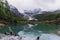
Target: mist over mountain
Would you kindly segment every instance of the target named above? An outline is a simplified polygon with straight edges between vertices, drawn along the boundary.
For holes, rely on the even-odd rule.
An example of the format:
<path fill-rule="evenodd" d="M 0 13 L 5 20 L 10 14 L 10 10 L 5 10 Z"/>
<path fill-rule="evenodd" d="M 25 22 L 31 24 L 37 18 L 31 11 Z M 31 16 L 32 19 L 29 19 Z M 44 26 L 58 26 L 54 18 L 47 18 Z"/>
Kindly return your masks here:
<path fill-rule="evenodd" d="M 9 4 L 11 4 L 16 7 L 19 11 L 28 10 L 36 9 L 41 8 L 41 10 L 46 11 L 54 11 L 58 9 L 60 9 L 60 0 L 7 0 Z"/>
<path fill-rule="evenodd" d="M 30 20 L 37 19 L 39 19 L 43 17 L 47 16 L 51 14 L 58 13 L 59 12 L 60 14 L 60 10 L 52 11 L 43 11 L 39 8 L 40 9 L 28 10 L 24 10 L 24 13 L 19 12 L 17 8 L 12 5 L 10 5 L 10 10 L 13 12 L 15 16 L 19 17 Z"/>
<path fill-rule="evenodd" d="M 41 14 L 41 9 L 35 9 L 33 10 L 24 10 L 24 13 L 30 16 L 32 15 Z"/>
<path fill-rule="evenodd" d="M 24 9 L 22 12 L 20 9 L 13 5 L 9 5 L 8 2 L 5 0 L 6 3 L 3 2 L 0 2 L 0 6 L 2 6 L 0 7 L 0 20 L 3 20 L 8 22 L 15 22 L 15 23 L 20 21 L 28 21 L 28 20 L 34 21 L 35 20 L 35 21 L 45 21 L 45 23 L 49 21 L 49 24 L 51 22 L 60 24 L 59 22 L 60 22 L 60 10 L 58 9 L 54 11 L 42 11 L 42 9 L 41 8 L 34 8 L 33 10 L 32 9 Z M 1 5 L 2 3 L 3 5 Z M 1 7 L 3 7 L 2 9 Z M 20 8 L 22 8 L 20 7 Z M 4 3 L 4 4 L 3 4 Z M 5 6 L 4 5 L 5 5 Z M 30 7 L 29 8 L 30 8 Z M 55 22 L 56 21 L 56 22 Z"/>
<path fill-rule="evenodd" d="M 59 8 L 60 8 L 60 5 L 58 3 L 60 2 L 58 2 L 59 0 L 57 1 L 57 0 L 54 1 L 54 0 L 39 0 L 37 1 L 37 0 L 17 0 L 17 1 L 13 0 L 11 1 L 11 0 L 7 0 L 9 2 L 9 4 L 11 4 L 17 8 L 13 8 L 12 6 L 11 11 L 13 11 L 15 13 L 16 16 L 19 16 L 19 13 L 22 18 L 22 14 L 24 18 L 26 18 L 29 19 L 30 18 L 30 19 L 35 19 L 36 18 L 36 19 L 39 19 L 44 16 L 44 17 L 48 15 L 49 15 L 54 13 L 55 14 L 55 12 L 58 13 L 60 10 L 58 11 Z M 58 5 L 57 5 L 58 4 Z"/>

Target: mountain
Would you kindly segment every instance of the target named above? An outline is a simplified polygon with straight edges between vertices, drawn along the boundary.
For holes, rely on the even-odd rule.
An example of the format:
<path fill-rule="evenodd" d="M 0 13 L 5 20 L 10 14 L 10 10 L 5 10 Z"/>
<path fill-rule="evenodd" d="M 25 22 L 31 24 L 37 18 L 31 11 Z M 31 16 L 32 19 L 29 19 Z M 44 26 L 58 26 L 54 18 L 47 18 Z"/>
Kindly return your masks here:
<path fill-rule="evenodd" d="M 19 12 L 17 8 L 11 5 L 10 4 L 10 9 L 14 14 L 15 16 L 19 17 L 23 17 L 24 15 Z"/>
<path fill-rule="evenodd" d="M 35 18 L 39 20 L 43 20 L 41 21 L 46 20 L 55 20 L 60 18 L 60 11 L 56 11 L 58 10 L 52 12 L 48 11 L 49 12 L 45 11 L 42 11 L 42 14 L 38 14 L 33 16 Z"/>
<path fill-rule="evenodd" d="M 49 11 L 42 11 L 42 14 L 51 14 L 53 12 Z"/>
<path fill-rule="evenodd" d="M 24 13 L 30 16 L 32 15 L 39 14 L 41 11 L 41 9 L 36 9 L 32 10 L 24 10 Z"/>

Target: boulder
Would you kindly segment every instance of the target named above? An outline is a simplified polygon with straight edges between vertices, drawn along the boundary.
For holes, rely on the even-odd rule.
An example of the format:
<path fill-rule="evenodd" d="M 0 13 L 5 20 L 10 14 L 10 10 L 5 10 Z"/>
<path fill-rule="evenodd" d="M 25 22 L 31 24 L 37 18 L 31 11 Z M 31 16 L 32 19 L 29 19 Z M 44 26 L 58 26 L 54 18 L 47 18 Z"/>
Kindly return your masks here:
<path fill-rule="evenodd" d="M 0 27 L 4 27 L 6 25 L 1 23 L 0 22 Z"/>

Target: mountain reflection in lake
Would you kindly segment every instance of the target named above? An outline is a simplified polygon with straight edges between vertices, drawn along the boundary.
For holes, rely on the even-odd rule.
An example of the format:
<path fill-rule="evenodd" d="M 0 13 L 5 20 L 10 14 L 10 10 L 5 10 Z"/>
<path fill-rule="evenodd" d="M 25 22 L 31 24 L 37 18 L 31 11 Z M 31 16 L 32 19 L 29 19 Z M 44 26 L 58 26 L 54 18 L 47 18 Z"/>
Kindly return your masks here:
<path fill-rule="evenodd" d="M 11 26 L 12 30 L 19 35 L 22 36 L 23 40 L 36 40 L 37 36 L 41 37 L 40 38 L 40 40 L 60 40 L 60 36 L 58 35 L 60 35 L 59 30 L 60 32 L 59 28 L 60 30 L 60 26 L 54 25 L 49 25 L 37 24 L 27 24 L 23 25 L 19 24 L 14 25 L 15 24 L 11 25 L 8 25 Z M 8 26 L 4 27 L 5 28 L 0 28 L 0 33 L 9 32 Z"/>

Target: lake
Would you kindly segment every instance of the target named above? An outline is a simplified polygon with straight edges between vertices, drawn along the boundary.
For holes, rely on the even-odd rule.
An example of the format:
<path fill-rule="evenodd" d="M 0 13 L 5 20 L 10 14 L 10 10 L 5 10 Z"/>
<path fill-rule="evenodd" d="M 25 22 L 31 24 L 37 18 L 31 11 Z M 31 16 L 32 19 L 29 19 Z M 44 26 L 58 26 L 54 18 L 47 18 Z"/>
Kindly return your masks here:
<path fill-rule="evenodd" d="M 60 30 L 60 26 L 56 25 L 52 25 L 40 24 L 13 24 L 9 25 L 6 25 L 6 27 L 0 28 L 0 33 L 2 33 L 9 32 L 9 28 L 10 26 L 13 31 L 14 32 L 21 36 L 22 36 L 23 40 L 36 40 L 36 39 L 39 35 L 40 39 L 41 40 L 60 40 L 60 33 L 59 35 Z"/>

